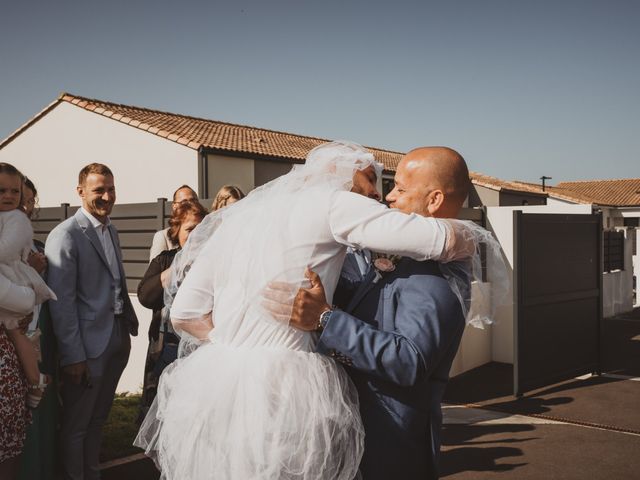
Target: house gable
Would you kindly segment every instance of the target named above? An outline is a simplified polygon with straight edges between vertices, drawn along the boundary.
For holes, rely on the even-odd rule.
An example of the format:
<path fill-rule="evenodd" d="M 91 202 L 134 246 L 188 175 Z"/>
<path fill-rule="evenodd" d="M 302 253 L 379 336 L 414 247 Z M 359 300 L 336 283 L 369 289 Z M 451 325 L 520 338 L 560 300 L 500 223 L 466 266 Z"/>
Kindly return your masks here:
<path fill-rule="evenodd" d="M 9 141 L 4 141 L 0 150 L 0 161 L 12 163 L 33 181 L 39 191 L 40 206 L 53 206 L 78 200 L 76 192 L 78 171 L 84 166 L 93 162 L 103 163 L 109 166 L 115 175 L 118 203 L 144 202 L 172 194 L 178 184 L 198 185 L 197 152 L 193 149 L 117 122 L 78 107 L 68 102 L 59 102 L 42 113 Z M 160 174 L 171 170 L 171 174 Z"/>

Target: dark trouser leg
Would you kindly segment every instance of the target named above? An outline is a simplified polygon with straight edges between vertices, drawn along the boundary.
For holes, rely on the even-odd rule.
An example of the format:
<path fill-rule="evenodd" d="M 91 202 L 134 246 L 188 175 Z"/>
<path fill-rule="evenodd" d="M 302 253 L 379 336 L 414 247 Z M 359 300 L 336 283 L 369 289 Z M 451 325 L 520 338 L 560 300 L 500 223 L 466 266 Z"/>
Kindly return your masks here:
<path fill-rule="evenodd" d="M 103 374 L 99 381 L 99 385 L 93 386 L 98 388 L 98 393 L 92 416 L 88 425 L 84 444 L 85 474 L 85 480 L 96 480 L 100 478 L 98 466 L 102 436 L 102 428 L 108 417 L 114 399 L 116 388 L 122 373 L 128 361 L 130 350 L 130 338 L 126 329 L 122 328 L 122 324 L 119 321 L 114 329 L 113 338 L 120 339 L 111 351 L 110 356 L 105 364 Z"/>
<path fill-rule="evenodd" d="M 61 433 L 62 459 L 65 480 L 90 480 L 99 479 L 99 459 L 101 440 L 101 431 L 109 413 L 119 379 L 128 360 L 130 348 L 130 337 L 120 321 L 116 320 L 107 348 L 101 356 L 87 361 L 91 377 L 91 388 L 84 385 L 75 385 L 69 382 L 65 382 L 62 389 L 63 401 L 63 413 Z"/>
<path fill-rule="evenodd" d="M 62 398 L 63 402 L 61 431 L 60 435 L 62 463 L 65 480 L 84 480 L 84 444 L 88 428 L 98 396 L 98 388 L 93 384 L 99 382 L 99 377 L 90 379 L 94 388 L 90 388 L 85 385 L 76 385 L 67 380 L 62 387 Z"/>

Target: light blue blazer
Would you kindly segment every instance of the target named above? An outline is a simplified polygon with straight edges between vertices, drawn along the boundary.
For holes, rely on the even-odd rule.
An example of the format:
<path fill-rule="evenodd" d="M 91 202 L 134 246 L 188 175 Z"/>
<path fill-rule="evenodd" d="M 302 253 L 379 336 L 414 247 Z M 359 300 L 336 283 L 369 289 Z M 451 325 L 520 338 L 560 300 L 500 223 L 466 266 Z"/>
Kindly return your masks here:
<path fill-rule="evenodd" d="M 48 274 L 47 281 L 51 289 L 56 293 L 58 300 L 49 304 L 53 328 L 59 345 L 60 361 L 62 366 L 80 362 L 90 358 L 97 358 L 105 351 L 113 329 L 114 315 L 114 292 L 116 284 L 97 233 L 86 216 L 79 209 L 76 214 L 55 227 L 47 238 L 45 252 L 48 262 Z M 129 331 L 133 335 L 137 335 L 138 321 L 127 292 L 126 277 L 123 268 L 118 234 L 116 228 L 110 225 L 109 229 L 117 257 L 120 271 L 123 312 Z"/>

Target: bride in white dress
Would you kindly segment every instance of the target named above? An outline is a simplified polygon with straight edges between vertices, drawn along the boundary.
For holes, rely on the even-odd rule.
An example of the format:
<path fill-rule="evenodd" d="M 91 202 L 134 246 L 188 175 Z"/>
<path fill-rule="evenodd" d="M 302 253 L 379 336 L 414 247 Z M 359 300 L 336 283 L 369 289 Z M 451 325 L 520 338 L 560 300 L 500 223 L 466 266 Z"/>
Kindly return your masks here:
<path fill-rule="evenodd" d="M 134 442 L 154 458 L 165 479 L 186 480 L 218 479 L 223 480 L 351 480 L 356 476 L 363 449 L 363 433 L 355 390 L 343 370 L 330 358 L 314 353 L 315 333 L 299 331 L 273 318 L 263 309 L 261 292 L 270 281 L 282 281 L 302 286 L 307 265 L 320 276 L 330 303 L 348 246 L 425 259 L 450 260 L 464 255 L 461 251 L 469 248 L 459 239 L 469 232 L 464 223 L 404 214 L 350 191 L 354 174 L 372 167 L 381 172 L 371 153 L 354 143 L 335 142 L 319 146 L 309 153 L 306 164 L 256 190 L 240 202 L 212 214 L 192 233 L 180 259 L 174 262 L 173 280 L 178 283 L 184 277 L 170 310 L 175 329 L 185 338 L 202 337 L 202 345 L 170 366 L 161 377 L 157 397 Z M 206 327 L 212 316 L 215 328 Z"/>

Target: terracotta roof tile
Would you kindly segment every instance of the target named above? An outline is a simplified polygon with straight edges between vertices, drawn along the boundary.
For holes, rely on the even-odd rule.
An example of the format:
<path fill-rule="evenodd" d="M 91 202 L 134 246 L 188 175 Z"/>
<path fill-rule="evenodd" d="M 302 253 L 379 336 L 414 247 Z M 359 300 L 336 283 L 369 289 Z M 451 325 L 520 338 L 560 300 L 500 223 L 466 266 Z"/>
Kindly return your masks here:
<path fill-rule="evenodd" d="M 506 181 L 490 176 L 481 174 L 474 172 L 470 172 L 471 183 L 498 191 L 505 191 L 525 193 L 537 195 L 546 196 L 546 193 L 541 191 L 539 187 L 515 181 Z"/>
<path fill-rule="evenodd" d="M 556 187 L 562 190 L 581 197 L 590 199 L 592 203 L 605 206 L 640 206 L 640 178 L 631 178 L 627 179 L 597 180 L 566 182 L 561 182 Z"/>
<path fill-rule="evenodd" d="M 536 192 L 545 194 L 552 198 L 555 198 L 573 203 L 590 204 L 594 203 L 591 199 L 566 189 L 555 186 L 546 185 L 544 193 L 542 190 L 542 186 L 540 184 L 536 184 L 518 181 L 515 181 L 514 183 Z"/>

